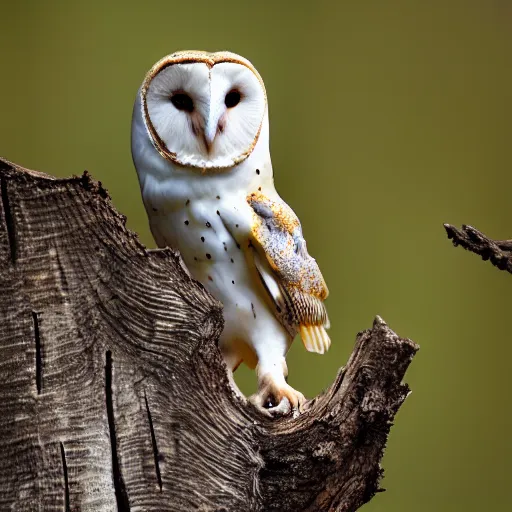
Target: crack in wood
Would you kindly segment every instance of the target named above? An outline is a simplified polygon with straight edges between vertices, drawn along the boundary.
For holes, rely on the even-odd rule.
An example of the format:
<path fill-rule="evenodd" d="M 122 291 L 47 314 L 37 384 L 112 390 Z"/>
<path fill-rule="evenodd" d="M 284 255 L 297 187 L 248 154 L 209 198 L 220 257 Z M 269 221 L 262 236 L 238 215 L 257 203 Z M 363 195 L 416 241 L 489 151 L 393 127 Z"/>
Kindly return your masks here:
<path fill-rule="evenodd" d="M 120 467 L 117 446 L 117 438 L 115 426 L 115 420 L 113 404 L 112 377 L 112 354 L 110 350 L 106 350 L 105 377 L 105 386 L 106 404 L 108 423 L 110 436 L 112 464 L 113 480 L 118 512 L 129 512 L 130 509 L 124 481 Z"/>
<path fill-rule="evenodd" d="M 159 465 L 159 453 L 157 444 L 156 439 L 152 417 L 147 398 L 146 392 L 144 390 L 144 396 L 146 408 L 150 430 L 154 460 L 156 476 L 160 490 L 161 492 L 163 487 L 162 482 L 161 473 Z"/>
<path fill-rule="evenodd" d="M 67 282 L 66 271 L 66 267 L 61 260 L 61 257 L 59 249 L 57 245 L 55 245 L 56 258 L 59 270 L 59 275 L 62 291 L 67 295 L 69 291 L 68 280 Z"/>
<path fill-rule="evenodd" d="M 42 351 L 40 336 L 38 316 L 36 312 L 32 312 L 32 316 L 34 328 L 35 349 L 36 357 L 35 365 L 36 369 L 36 384 L 38 396 L 42 391 L 42 370 L 43 368 Z"/>
<path fill-rule="evenodd" d="M 17 257 L 17 244 L 14 217 L 12 214 L 11 206 L 10 205 L 7 187 L 7 181 L 4 179 L 0 179 L 0 188 L 6 226 L 9 243 L 11 260 L 12 263 L 15 264 Z"/>
<path fill-rule="evenodd" d="M 64 446 L 62 442 L 60 442 L 60 448 L 62 461 L 64 481 L 64 486 L 65 508 L 65 512 L 71 512 L 70 505 L 69 487 L 68 472 L 66 457 Z"/>

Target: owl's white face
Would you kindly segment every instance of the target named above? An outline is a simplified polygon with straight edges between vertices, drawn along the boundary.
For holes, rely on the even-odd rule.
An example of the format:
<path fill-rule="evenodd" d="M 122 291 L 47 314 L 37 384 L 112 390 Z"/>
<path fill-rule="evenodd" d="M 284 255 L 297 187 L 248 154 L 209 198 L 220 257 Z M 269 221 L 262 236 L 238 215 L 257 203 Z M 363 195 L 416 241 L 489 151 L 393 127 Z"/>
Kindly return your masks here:
<path fill-rule="evenodd" d="M 264 86 L 260 76 L 248 61 L 234 54 L 225 52 L 213 54 L 201 52 L 181 52 L 167 57 L 158 62 L 148 74 L 141 89 L 141 100 L 145 125 L 153 144 L 163 157 L 181 165 L 206 169 L 220 169 L 230 167 L 244 160 L 253 150 L 259 136 L 267 105 Z"/>

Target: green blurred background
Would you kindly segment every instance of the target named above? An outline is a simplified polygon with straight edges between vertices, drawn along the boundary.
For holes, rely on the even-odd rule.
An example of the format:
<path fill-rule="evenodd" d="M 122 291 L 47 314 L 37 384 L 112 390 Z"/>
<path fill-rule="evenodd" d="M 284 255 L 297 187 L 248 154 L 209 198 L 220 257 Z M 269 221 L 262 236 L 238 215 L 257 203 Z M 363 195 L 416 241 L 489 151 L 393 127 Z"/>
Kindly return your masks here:
<path fill-rule="evenodd" d="M 310 251 L 318 260 L 331 291 L 328 303 L 332 324 L 333 349 L 324 357 L 306 353 L 299 341 L 289 354 L 290 382 L 311 397 L 327 387 L 352 350 L 355 333 L 371 326 L 374 315 L 380 314 L 396 332 L 421 344 L 421 349 L 405 378 L 414 390 L 399 413 L 384 458 L 386 492 L 364 507 L 365 512 L 511 510 L 511 440 L 510 380 L 512 297 L 512 277 L 448 243 L 442 223 L 470 223 L 496 238 L 512 237 L 512 153 L 510 139 L 512 112 L 512 4 L 505 0 L 386 1 L 250 2 L 219 0 L 207 2 L 96 2 L 2 2 L 0 40 L 1 95 L 0 154 L 21 165 L 64 177 L 87 169 L 108 188 L 118 209 L 128 216 L 128 224 L 148 246 L 153 246 L 130 154 L 130 123 L 134 96 L 147 70 L 161 57 L 178 49 L 232 50 L 249 58 L 265 79 L 270 105 L 272 155 L 278 190 L 301 218 Z M 250 371 L 242 371 L 238 379 L 246 392 L 254 385 Z"/>

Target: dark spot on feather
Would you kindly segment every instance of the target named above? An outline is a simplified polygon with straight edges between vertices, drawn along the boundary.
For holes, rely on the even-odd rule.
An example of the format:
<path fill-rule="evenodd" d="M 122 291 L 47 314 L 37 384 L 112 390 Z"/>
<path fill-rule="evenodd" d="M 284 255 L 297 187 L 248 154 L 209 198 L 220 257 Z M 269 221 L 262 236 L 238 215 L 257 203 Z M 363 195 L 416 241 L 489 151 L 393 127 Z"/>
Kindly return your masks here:
<path fill-rule="evenodd" d="M 283 311 L 281 310 L 280 306 L 276 306 L 277 312 L 280 313 Z"/>
<path fill-rule="evenodd" d="M 216 199 L 220 200 L 220 196 L 218 195 L 217 194 Z"/>
<path fill-rule="evenodd" d="M 220 215 L 220 214 L 219 210 L 216 211 L 217 215 L 221 216 Z"/>
<path fill-rule="evenodd" d="M 231 259 L 231 263 L 234 263 L 234 259 L 232 257 Z"/>
<path fill-rule="evenodd" d="M 206 223 L 206 227 L 211 228 L 211 223 L 207 221 Z"/>
<path fill-rule="evenodd" d="M 227 248 L 224 244 L 224 249 L 227 253 Z"/>
<path fill-rule="evenodd" d="M 205 239 L 202 235 L 201 240 L 204 244 L 205 240 Z"/>
<path fill-rule="evenodd" d="M 238 229 L 239 225 L 239 224 L 235 224 L 235 225 Z"/>
<path fill-rule="evenodd" d="M 241 249 L 241 247 L 239 243 L 236 243 L 238 249 Z"/>
<path fill-rule="evenodd" d="M 206 254 L 207 259 L 211 259 L 211 254 L 207 253 Z"/>
<path fill-rule="evenodd" d="M 259 188 L 258 186 L 258 191 L 261 191 L 262 189 L 261 185 Z"/>
<path fill-rule="evenodd" d="M 260 174 L 260 170 L 258 169 L 256 169 L 256 174 L 259 175 Z"/>
<path fill-rule="evenodd" d="M 208 276 L 208 279 L 213 282 L 213 278 L 210 276 Z"/>
<path fill-rule="evenodd" d="M 190 199 L 187 199 L 186 204 L 187 207 L 190 203 Z"/>
<path fill-rule="evenodd" d="M 232 284 L 235 284 L 235 282 L 236 281 L 232 280 Z"/>
<path fill-rule="evenodd" d="M 256 319 L 256 316 L 254 304 L 251 301 L 251 306 L 254 318 Z"/>
<path fill-rule="evenodd" d="M 187 220 L 184 221 L 185 225 L 189 225 L 189 221 Z"/>

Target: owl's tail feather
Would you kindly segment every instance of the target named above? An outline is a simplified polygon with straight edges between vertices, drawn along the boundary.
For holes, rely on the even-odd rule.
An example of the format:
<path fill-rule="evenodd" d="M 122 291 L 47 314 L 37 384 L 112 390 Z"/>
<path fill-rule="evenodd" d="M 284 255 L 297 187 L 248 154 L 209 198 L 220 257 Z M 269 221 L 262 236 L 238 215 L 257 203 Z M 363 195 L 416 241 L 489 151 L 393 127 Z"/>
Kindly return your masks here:
<path fill-rule="evenodd" d="M 323 354 L 328 350 L 331 344 L 331 341 L 323 325 L 308 325 L 300 324 L 300 334 L 305 347 L 308 351 Z"/>

